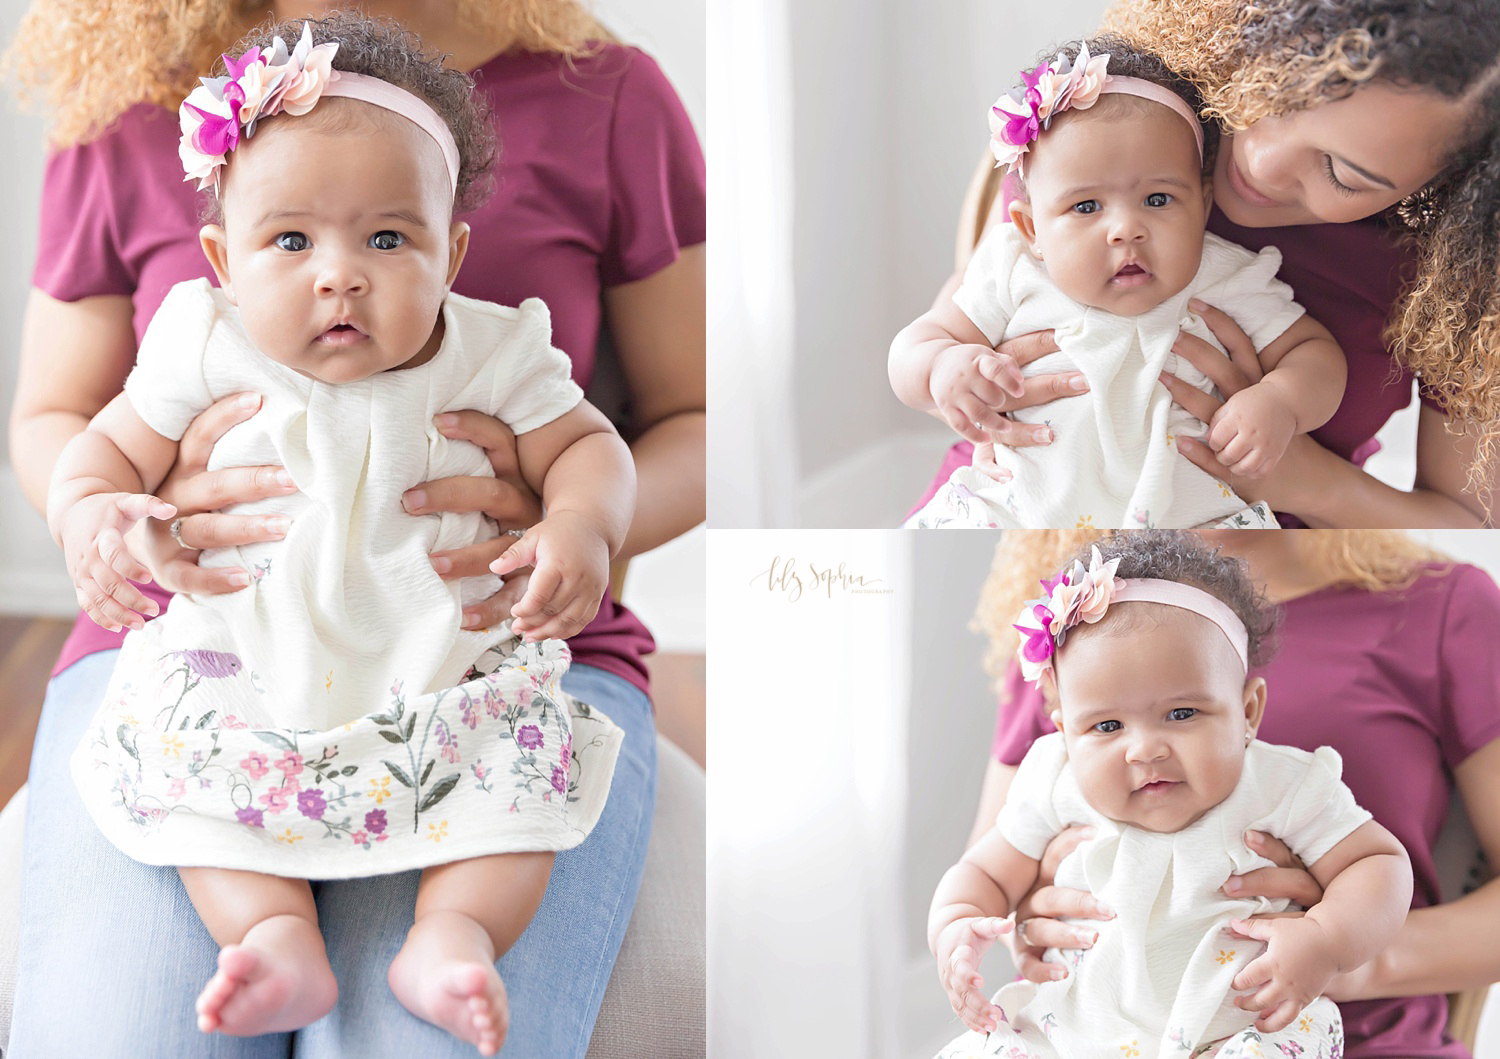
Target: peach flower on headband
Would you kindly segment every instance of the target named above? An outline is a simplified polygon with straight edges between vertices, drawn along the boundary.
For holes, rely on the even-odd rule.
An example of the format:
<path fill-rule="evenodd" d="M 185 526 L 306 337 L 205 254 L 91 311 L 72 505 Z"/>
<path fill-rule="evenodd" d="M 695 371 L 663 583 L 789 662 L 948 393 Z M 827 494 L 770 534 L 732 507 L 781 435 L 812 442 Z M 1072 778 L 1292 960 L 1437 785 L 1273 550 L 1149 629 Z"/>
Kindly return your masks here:
<path fill-rule="evenodd" d="M 1120 562 L 1119 557 L 1104 563 L 1096 545 L 1092 550 L 1090 565 L 1087 570 L 1076 560 L 1054 578 L 1041 581 L 1047 595 L 1027 602 L 1014 626 L 1022 635 L 1018 655 L 1023 678 L 1034 683 L 1051 666 L 1054 653 L 1065 641 L 1067 630 L 1081 623 L 1095 623 L 1103 618 L 1114 597 L 1117 586 L 1116 571 Z"/>
<path fill-rule="evenodd" d="M 1061 53 L 1054 61 L 1040 64 L 1022 75 L 1024 88 L 1014 90 L 997 100 L 990 111 L 991 146 L 998 165 L 1015 165 L 1056 115 L 1071 109 L 1088 109 L 1097 101 L 1108 78 L 1107 67 L 1110 57 L 1108 53 L 1090 57 L 1085 43 L 1081 43 L 1077 59 L 1071 62 Z"/>

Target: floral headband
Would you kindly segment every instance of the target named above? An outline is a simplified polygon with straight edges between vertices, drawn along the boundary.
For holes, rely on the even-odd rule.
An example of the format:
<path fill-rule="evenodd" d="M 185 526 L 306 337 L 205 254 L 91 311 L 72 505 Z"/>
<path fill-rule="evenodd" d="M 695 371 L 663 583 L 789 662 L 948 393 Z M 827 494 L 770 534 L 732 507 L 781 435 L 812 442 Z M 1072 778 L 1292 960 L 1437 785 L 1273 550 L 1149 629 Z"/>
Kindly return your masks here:
<path fill-rule="evenodd" d="M 1018 88 L 997 100 L 990 110 L 991 147 L 998 166 L 1007 165 L 1018 172 L 1023 167 L 1025 154 L 1057 115 L 1069 110 L 1083 110 L 1092 107 L 1102 94 L 1117 93 L 1135 95 L 1167 106 L 1185 119 L 1194 131 L 1199 157 L 1203 157 L 1203 132 L 1197 117 L 1177 94 L 1159 85 L 1140 78 L 1107 75 L 1108 53 L 1090 57 L 1086 43 L 1081 42 L 1076 60 L 1071 61 L 1060 53 L 1055 61 L 1043 63 L 1023 74 L 1024 89 Z"/>
<path fill-rule="evenodd" d="M 323 97 L 346 97 L 364 101 L 407 117 L 437 142 L 443 154 L 452 190 L 456 190 L 460 156 L 450 128 L 427 103 L 404 89 L 377 78 L 334 70 L 331 64 L 339 46 L 335 41 L 313 46 L 310 23 L 304 22 L 302 36 L 291 51 L 279 35 L 268 53 L 255 46 L 237 59 L 223 55 L 227 76 L 204 78 L 178 109 L 182 136 L 178 151 L 186 173 L 185 180 L 198 179 L 198 191 L 217 186 L 221 168 L 226 164 L 227 154 L 253 135 L 258 121 L 280 113 L 306 115 Z"/>
<path fill-rule="evenodd" d="M 1201 589 L 1176 581 L 1160 579 L 1123 579 L 1114 577 L 1120 558 L 1102 562 L 1098 546 L 1093 546 L 1090 567 L 1086 570 L 1078 559 L 1052 579 L 1041 581 L 1046 596 L 1026 602 L 1015 628 L 1021 633 L 1019 661 L 1024 679 L 1035 683 L 1047 669 L 1051 669 L 1056 651 L 1063 645 L 1068 630 L 1082 623 L 1097 623 L 1113 603 L 1132 601 L 1155 602 L 1188 610 L 1209 619 L 1222 631 L 1236 651 L 1242 666 L 1248 671 L 1248 633 L 1242 621 L 1225 603 Z"/>

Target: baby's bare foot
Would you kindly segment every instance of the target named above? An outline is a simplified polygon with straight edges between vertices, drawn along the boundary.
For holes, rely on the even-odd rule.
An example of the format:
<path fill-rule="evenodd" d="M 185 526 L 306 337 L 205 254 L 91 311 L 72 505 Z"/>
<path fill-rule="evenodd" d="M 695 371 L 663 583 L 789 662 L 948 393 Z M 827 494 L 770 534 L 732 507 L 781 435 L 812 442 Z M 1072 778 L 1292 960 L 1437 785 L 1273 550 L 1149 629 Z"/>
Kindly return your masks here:
<path fill-rule="evenodd" d="M 481 1055 L 494 1056 L 507 1037 L 509 1018 L 505 987 L 493 964 L 494 947 L 481 925 L 461 913 L 443 911 L 427 913 L 413 927 L 403 948 L 392 964 L 387 978 L 395 996 L 413 1014 L 476 1046 Z"/>
<path fill-rule="evenodd" d="M 195 1002 L 200 1031 L 248 1036 L 299 1029 L 329 1013 L 336 999 L 337 988 L 317 926 L 293 915 L 278 915 L 260 923 L 247 932 L 241 944 L 224 946 L 218 957 L 218 968 Z"/>

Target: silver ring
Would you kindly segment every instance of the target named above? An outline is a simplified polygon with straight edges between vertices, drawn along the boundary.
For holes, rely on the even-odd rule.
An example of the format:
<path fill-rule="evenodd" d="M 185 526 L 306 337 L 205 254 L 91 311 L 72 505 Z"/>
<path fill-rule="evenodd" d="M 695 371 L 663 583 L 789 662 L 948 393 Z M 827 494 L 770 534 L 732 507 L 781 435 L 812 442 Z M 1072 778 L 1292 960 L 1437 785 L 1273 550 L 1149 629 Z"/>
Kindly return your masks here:
<path fill-rule="evenodd" d="M 1030 920 L 1021 920 L 1017 922 L 1015 932 L 1018 939 L 1027 947 L 1032 947 L 1033 943 L 1030 942 L 1026 932 L 1026 927 Z"/>
<path fill-rule="evenodd" d="M 183 520 L 182 518 L 175 518 L 169 525 L 169 535 L 176 541 L 178 545 L 185 548 L 186 546 L 182 540 L 181 531 Z"/>
<path fill-rule="evenodd" d="M 524 537 L 528 531 L 517 529 L 508 529 L 503 531 L 503 535 L 509 535 L 518 538 Z"/>

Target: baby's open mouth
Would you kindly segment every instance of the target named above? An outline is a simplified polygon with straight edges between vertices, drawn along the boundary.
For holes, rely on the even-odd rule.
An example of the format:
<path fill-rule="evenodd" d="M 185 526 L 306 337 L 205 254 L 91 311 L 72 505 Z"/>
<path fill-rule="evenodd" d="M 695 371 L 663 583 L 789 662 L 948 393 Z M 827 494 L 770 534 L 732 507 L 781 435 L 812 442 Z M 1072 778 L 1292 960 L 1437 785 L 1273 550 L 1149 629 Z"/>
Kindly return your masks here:
<path fill-rule="evenodd" d="M 1134 286 L 1150 281 L 1151 273 L 1141 265 L 1132 262 L 1124 265 L 1115 273 L 1111 280 L 1113 284 L 1124 286 Z"/>

